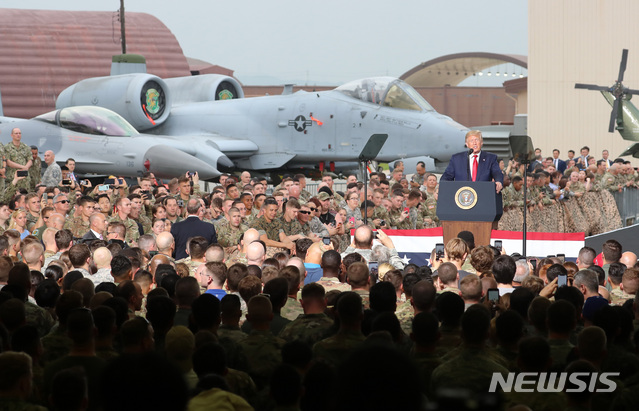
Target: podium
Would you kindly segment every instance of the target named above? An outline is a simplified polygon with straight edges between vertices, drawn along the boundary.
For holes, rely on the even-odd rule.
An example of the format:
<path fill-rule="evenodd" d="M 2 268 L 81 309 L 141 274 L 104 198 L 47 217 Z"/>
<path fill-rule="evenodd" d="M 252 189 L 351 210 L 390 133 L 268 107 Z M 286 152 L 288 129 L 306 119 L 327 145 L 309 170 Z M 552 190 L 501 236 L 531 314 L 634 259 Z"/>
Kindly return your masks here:
<path fill-rule="evenodd" d="M 445 245 L 450 239 L 455 238 L 460 231 L 469 231 L 473 233 L 477 246 L 490 244 L 491 230 L 495 228 L 503 212 L 502 195 L 496 193 L 495 182 L 449 181 L 441 181 L 439 187 L 437 215 L 442 223 L 444 241 Z"/>

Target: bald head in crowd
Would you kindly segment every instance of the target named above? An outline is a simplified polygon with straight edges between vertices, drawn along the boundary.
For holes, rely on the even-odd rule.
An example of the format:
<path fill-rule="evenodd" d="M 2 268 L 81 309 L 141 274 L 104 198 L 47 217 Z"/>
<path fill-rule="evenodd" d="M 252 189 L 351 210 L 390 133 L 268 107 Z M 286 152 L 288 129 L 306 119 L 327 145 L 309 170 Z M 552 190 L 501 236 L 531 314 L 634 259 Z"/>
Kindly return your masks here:
<path fill-rule="evenodd" d="M 248 265 L 257 265 L 261 267 L 263 262 L 265 258 L 266 252 L 265 248 L 263 244 L 259 242 L 254 242 L 249 244 L 247 248 L 246 256 Z"/>
<path fill-rule="evenodd" d="M 99 247 L 94 251 L 93 256 L 93 260 L 95 264 L 98 269 L 110 267 L 112 256 L 111 252 L 105 247 Z"/>
<path fill-rule="evenodd" d="M 247 254 L 248 247 L 249 245 L 260 238 L 260 234 L 259 233 L 256 229 L 251 228 L 244 232 L 242 240 L 243 246 L 243 252 Z"/>
<path fill-rule="evenodd" d="M 158 234 L 156 238 L 156 245 L 159 253 L 168 255 L 172 254 L 172 252 L 174 245 L 174 238 L 170 233 L 166 232 L 161 232 L 163 233 Z"/>
<path fill-rule="evenodd" d="M 637 256 L 634 252 L 628 251 L 624 252 L 623 252 L 619 261 L 623 264 L 628 268 L 633 268 L 637 262 Z"/>
<path fill-rule="evenodd" d="M 299 199 L 299 197 L 301 193 L 301 189 L 299 185 L 291 185 L 288 190 L 289 198 L 292 198 Z"/>
<path fill-rule="evenodd" d="M 356 248 L 361 249 L 371 249 L 373 240 L 373 233 L 370 227 L 366 226 L 361 226 L 356 229 L 354 237 L 354 243 Z"/>
<path fill-rule="evenodd" d="M 172 265 L 171 259 L 167 256 L 162 254 L 156 254 L 150 261 L 148 266 L 148 270 L 154 277 L 156 269 L 159 265 L 164 264 Z"/>
<path fill-rule="evenodd" d="M 55 228 L 59 230 L 62 230 L 64 226 L 65 218 L 62 214 L 56 213 L 52 213 L 49 217 L 47 226 Z"/>

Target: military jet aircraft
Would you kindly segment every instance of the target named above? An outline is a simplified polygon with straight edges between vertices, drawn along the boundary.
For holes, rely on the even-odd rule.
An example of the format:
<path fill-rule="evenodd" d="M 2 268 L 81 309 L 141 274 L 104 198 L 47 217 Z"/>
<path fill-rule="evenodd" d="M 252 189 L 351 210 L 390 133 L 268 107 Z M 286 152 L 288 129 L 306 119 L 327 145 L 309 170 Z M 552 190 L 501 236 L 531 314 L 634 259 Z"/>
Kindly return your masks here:
<path fill-rule="evenodd" d="M 22 142 L 28 145 L 36 145 L 41 153 L 50 150 L 54 152 L 58 161 L 64 161 L 68 158 L 74 158 L 76 162 L 76 172 L 81 173 L 112 174 L 135 177 L 145 170 L 150 170 L 159 178 L 171 178 L 184 173 L 189 170 L 198 170 L 201 178 L 209 179 L 220 174 L 205 161 L 196 156 L 196 150 L 207 156 L 207 145 L 201 146 L 201 137 L 178 137 L 141 134 L 121 116 L 111 110 L 94 106 L 78 106 L 53 111 L 28 120 L 0 116 L 0 137 L 5 143 L 11 139 L 10 135 L 13 128 L 20 128 L 22 132 Z M 218 161 L 228 166 L 232 165 L 231 161 L 220 156 Z"/>
<path fill-rule="evenodd" d="M 624 87 L 622 82 L 626 68 L 628 53 L 628 49 L 623 49 L 617 81 L 611 87 L 576 83 L 574 88 L 581 89 L 596 90 L 601 92 L 604 97 L 612 107 L 609 124 L 609 132 L 614 133 L 615 129 L 620 133 L 624 140 L 639 141 L 639 111 L 635 105 L 629 101 L 634 94 L 639 94 L 639 90 L 635 90 Z M 635 143 L 623 152 L 621 156 L 631 155 L 636 158 L 639 158 L 639 143 Z"/>
<path fill-rule="evenodd" d="M 430 171 L 443 171 L 452 154 L 464 150 L 464 138 L 467 128 L 436 112 L 429 103 L 408 84 L 393 77 L 379 77 L 353 81 L 329 91 L 291 93 L 292 87 L 285 88 L 283 95 L 245 98 L 240 83 L 230 76 L 209 75 L 164 79 L 145 73 L 132 73 L 83 80 L 65 89 L 58 97 L 55 107 L 100 106 L 117 112 L 141 132 L 174 137 L 173 144 L 159 143 L 147 151 L 139 151 L 134 160 L 131 148 L 120 163 L 133 163 L 130 172 L 142 171 L 136 166 L 144 164 L 152 170 L 158 169 L 156 162 L 162 161 L 185 170 L 197 169 L 204 179 L 200 163 L 184 162 L 184 156 L 173 155 L 179 149 L 209 166 L 207 176 L 220 174 L 220 170 L 236 168 L 269 172 L 284 169 L 294 171 L 357 170 L 361 152 L 373 134 L 387 134 L 388 138 L 376 157 L 376 161 L 391 161 L 399 159 L 423 160 Z M 85 149 L 78 148 L 76 159 L 81 158 Z"/>

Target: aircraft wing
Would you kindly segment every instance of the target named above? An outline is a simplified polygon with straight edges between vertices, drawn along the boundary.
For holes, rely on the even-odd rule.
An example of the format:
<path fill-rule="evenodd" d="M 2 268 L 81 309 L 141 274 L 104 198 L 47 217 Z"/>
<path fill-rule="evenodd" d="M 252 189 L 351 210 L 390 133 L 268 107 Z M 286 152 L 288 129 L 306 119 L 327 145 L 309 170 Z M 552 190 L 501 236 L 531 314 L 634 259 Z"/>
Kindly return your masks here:
<path fill-rule="evenodd" d="M 639 143 L 636 143 L 631 146 L 627 148 L 624 152 L 620 154 L 620 157 L 631 155 L 636 158 L 639 158 Z"/>

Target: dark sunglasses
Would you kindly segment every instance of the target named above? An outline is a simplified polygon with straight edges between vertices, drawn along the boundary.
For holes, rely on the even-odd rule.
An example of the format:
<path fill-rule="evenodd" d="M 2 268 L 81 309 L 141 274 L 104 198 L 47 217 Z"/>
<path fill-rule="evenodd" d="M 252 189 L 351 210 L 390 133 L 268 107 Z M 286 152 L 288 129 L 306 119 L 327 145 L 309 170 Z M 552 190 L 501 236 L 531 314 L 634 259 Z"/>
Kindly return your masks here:
<path fill-rule="evenodd" d="M 311 214 L 311 212 L 309 211 L 304 211 L 300 210 L 299 213 L 301 213 L 307 215 Z"/>
<path fill-rule="evenodd" d="M 64 204 L 69 203 L 69 200 L 61 200 L 56 203 L 60 203 Z"/>

